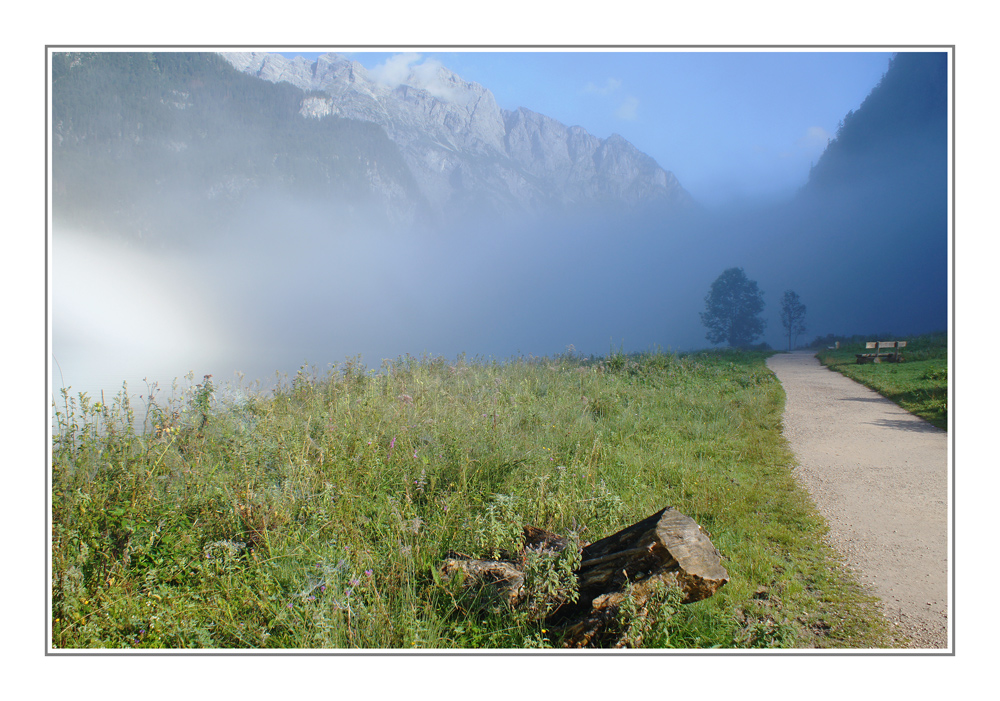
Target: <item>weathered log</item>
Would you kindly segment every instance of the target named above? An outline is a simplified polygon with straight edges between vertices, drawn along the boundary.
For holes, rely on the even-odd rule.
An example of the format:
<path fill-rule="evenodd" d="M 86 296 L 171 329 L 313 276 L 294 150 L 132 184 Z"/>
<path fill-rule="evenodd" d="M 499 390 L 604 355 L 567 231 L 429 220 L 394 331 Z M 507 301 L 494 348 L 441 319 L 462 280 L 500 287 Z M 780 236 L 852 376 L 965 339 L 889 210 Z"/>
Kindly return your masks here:
<path fill-rule="evenodd" d="M 516 562 L 507 560 L 483 560 L 457 556 L 445 560 L 439 570 L 443 580 L 450 580 L 457 576 L 461 577 L 465 588 L 484 589 L 484 585 L 489 585 L 471 608 L 485 609 L 500 601 L 516 608 L 524 599 L 524 571 Z"/>
<path fill-rule="evenodd" d="M 578 571 L 581 600 L 620 589 L 624 586 L 657 574 L 675 573 L 676 584 L 684 591 L 684 603 L 691 603 L 709 597 L 728 580 L 728 574 L 721 564 L 721 557 L 701 528 L 695 521 L 669 506 L 642 521 L 584 548 L 582 564 Z"/>
<path fill-rule="evenodd" d="M 698 524 L 669 506 L 645 519 L 581 549 L 582 562 L 576 570 L 577 596 L 556 600 L 557 606 L 534 609 L 537 602 L 525 588 L 525 557 L 529 552 L 556 555 L 576 541 L 532 527 L 525 528 L 522 556 L 519 560 L 480 560 L 469 558 L 449 558 L 441 568 L 446 578 L 462 571 L 466 587 L 490 588 L 493 594 L 491 601 L 501 600 L 514 607 L 528 605 L 556 631 L 562 634 L 565 646 L 583 646 L 606 643 L 606 633 L 614 627 L 622 603 L 629 597 L 635 608 L 642 608 L 660 585 L 675 586 L 682 591 L 682 603 L 691 603 L 711 596 L 728 581 L 728 574 L 722 565 L 720 555 Z"/>

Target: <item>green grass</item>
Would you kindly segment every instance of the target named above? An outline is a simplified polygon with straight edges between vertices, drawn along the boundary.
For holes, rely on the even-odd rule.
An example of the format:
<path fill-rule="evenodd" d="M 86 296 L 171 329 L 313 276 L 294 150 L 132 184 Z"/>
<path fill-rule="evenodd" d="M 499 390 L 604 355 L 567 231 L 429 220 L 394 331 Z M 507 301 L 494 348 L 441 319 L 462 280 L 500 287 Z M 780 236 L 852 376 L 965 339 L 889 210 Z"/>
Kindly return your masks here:
<path fill-rule="evenodd" d="M 908 411 L 923 418 L 935 426 L 947 430 L 948 426 L 948 360 L 947 333 L 937 333 L 922 336 L 905 338 L 857 337 L 842 343 L 839 350 L 821 350 L 817 356 L 823 364 L 878 392 Z M 856 354 L 868 352 L 864 342 L 872 340 L 905 340 L 908 344 L 903 351 L 904 363 L 856 364 Z"/>
<path fill-rule="evenodd" d="M 521 527 L 529 524 L 593 542 L 670 504 L 702 524 L 721 553 L 732 580 L 712 598 L 681 607 L 669 596 L 657 601 L 647 619 L 630 620 L 636 642 L 650 648 L 896 647 L 873 603 L 846 574 L 823 538 L 827 527 L 791 473 L 792 458 L 780 431 L 784 394 L 759 352 L 720 351 L 685 355 L 615 353 L 602 360 L 567 356 L 504 362 L 401 358 L 375 371 L 352 361 L 322 376 L 306 367 L 272 393 L 229 392 L 225 402 L 209 379 L 164 399 L 152 387 L 141 429 L 125 392 L 106 406 L 66 391 L 56 407 L 52 457 L 52 641 L 57 648 L 518 648 L 559 647 L 551 632 L 516 611 L 476 616 L 461 613 L 449 585 L 434 577 L 435 568 L 452 550 L 483 558 L 516 547 Z"/>

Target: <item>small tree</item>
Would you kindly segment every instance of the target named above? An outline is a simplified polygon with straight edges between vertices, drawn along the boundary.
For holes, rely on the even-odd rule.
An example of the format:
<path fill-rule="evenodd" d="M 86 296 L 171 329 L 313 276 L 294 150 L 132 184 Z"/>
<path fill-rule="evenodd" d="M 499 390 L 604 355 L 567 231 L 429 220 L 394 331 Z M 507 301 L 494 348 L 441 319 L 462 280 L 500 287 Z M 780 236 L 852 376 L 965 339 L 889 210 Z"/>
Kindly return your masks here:
<path fill-rule="evenodd" d="M 789 290 L 784 293 L 781 309 L 781 318 L 782 324 L 788 335 L 788 350 L 791 351 L 793 347 L 793 339 L 797 342 L 797 336 L 807 330 L 804 321 L 806 310 L 805 305 L 801 303 L 799 296 L 793 291 Z"/>
<path fill-rule="evenodd" d="M 730 347 L 743 347 L 748 346 L 763 333 L 766 322 L 758 316 L 764 309 L 763 293 L 758 289 L 757 283 L 748 279 L 741 268 L 730 268 L 725 271 L 713 282 L 706 298 L 706 311 L 700 315 L 703 323 L 708 329 L 707 339 L 713 343 L 727 342 Z"/>

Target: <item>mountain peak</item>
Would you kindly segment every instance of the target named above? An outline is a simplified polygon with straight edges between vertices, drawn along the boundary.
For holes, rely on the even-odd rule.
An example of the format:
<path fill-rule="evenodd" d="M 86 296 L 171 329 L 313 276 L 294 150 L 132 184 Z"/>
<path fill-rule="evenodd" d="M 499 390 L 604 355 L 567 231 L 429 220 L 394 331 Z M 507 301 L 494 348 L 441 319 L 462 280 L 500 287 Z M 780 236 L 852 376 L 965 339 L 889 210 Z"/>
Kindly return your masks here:
<path fill-rule="evenodd" d="M 235 68 L 273 82 L 286 81 L 304 90 L 323 91 L 331 96 L 330 114 L 377 123 L 396 141 L 428 200 L 440 208 L 473 201 L 505 211 L 530 209 L 540 203 L 566 205 L 597 201 L 631 206 L 647 203 L 688 203 L 692 200 L 673 176 L 617 133 L 602 141 L 579 126 L 568 127 L 557 120 L 524 107 L 512 111 L 500 110 L 492 93 L 480 84 L 466 81 L 435 59 L 419 60 L 418 54 L 401 54 L 369 70 L 339 54 L 322 54 L 311 73 L 300 64 L 281 57 L 271 60 L 260 54 L 222 54 Z"/>
<path fill-rule="evenodd" d="M 235 67 L 241 71 L 272 82 L 288 82 L 301 87 L 302 82 L 308 82 L 313 72 L 313 63 L 302 57 L 297 57 L 291 60 L 279 54 L 260 52 L 226 52 L 221 55 Z"/>

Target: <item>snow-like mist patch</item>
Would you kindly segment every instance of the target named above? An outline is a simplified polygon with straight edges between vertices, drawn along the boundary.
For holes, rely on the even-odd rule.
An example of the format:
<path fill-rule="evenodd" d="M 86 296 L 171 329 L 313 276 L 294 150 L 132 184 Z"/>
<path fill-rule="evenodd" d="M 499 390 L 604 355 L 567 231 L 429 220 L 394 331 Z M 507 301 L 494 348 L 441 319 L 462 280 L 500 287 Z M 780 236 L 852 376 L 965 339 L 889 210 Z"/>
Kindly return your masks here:
<path fill-rule="evenodd" d="M 152 252 L 79 231 L 56 230 L 53 236 L 51 278 L 53 379 L 53 393 L 63 386 L 72 386 L 74 394 L 83 390 L 96 397 L 102 391 L 116 393 L 126 381 L 132 390 L 144 386 L 144 377 L 168 387 L 173 380 L 194 371 L 199 378 L 224 362 L 229 344 L 225 323 L 213 301 L 206 265 L 173 254 Z"/>
<path fill-rule="evenodd" d="M 415 53 L 404 53 L 395 55 L 368 71 L 368 76 L 377 82 L 390 88 L 395 88 L 402 85 L 423 89 L 435 97 L 446 102 L 453 102 L 464 93 L 458 84 L 459 79 L 437 59 L 427 58 L 421 61 L 422 55 Z"/>

